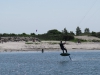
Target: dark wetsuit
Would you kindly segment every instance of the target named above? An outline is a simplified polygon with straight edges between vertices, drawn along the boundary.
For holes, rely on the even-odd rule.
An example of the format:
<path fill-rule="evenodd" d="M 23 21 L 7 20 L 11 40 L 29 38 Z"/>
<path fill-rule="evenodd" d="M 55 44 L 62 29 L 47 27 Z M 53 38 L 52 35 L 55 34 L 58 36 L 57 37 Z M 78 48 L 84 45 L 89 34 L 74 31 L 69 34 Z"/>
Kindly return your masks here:
<path fill-rule="evenodd" d="M 60 47 L 63 51 L 64 54 L 64 50 L 65 50 L 67 54 L 67 50 L 68 49 L 64 48 L 64 43 L 60 43 Z"/>

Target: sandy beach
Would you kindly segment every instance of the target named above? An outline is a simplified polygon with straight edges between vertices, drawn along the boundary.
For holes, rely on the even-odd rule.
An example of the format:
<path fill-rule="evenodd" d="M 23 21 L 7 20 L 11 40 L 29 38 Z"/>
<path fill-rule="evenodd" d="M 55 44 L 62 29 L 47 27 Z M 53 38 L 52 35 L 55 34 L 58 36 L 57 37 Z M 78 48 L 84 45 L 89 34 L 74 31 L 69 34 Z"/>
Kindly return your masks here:
<path fill-rule="evenodd" d="M 59 44 L 61 42 L 57 41 L 49 41 L 35 42 L 28 42 L 27 44 L 23 41 L 24 42 L 20 41 L 22 42 L 12 42 L 0 43 L 0 52 L 5 52 L 20 51 L 41 51 L 43 49 L 47 51 L 60 51 L 61 50 Z M 100 50 L 100 43 L 94 42 L 88 42 L 78 43 L 80 44 L 76 43 L 67 41 L 65 45 L 65 47 L 69 50 Z"/>

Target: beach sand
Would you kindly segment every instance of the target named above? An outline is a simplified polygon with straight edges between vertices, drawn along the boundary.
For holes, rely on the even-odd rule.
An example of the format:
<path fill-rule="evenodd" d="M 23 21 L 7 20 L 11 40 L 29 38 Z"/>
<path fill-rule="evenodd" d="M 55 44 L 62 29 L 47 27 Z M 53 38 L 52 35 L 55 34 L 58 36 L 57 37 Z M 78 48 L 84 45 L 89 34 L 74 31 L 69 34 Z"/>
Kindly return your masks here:
<path fill-rule="evenodd" d="M 0 45 L 0 52 L 5 52 L 20 51 L 41 51 L 42 49 L 48 51 L 60 51 L 61 50 L 59 44 L 61 42 L 57 41 L 44 41 L 40 42 L 32 42 L 32 44 L 27 44 L 24 42 L 7 42 L 2 44 L 1 42 Z M 96 42 L 84 42 L 79 44 L 77 43 L 67 41 L 65 45 L 65 47 L 69 50 L 100 50 L 100 43 Z"/>

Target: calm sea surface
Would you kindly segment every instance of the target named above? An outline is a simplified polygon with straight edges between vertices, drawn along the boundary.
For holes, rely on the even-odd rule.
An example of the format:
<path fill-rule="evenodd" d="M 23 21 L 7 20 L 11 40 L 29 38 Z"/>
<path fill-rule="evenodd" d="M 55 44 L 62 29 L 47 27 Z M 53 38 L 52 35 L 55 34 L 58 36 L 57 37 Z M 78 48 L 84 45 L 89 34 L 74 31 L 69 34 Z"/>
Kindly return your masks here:
<path fill-rule="evenodd" d="M 61 51 L 55 52 L 43 52 L 45 53 L 37 52 L 4 52 L 0 53 L 0 75 L 100 75 L 100 51 L 98 50 L 85 50 L 81 51 L 77 50 L 79 51 L 69 51 L 72 60 L 70 60 L 68 56 L 60 56 Z"/>

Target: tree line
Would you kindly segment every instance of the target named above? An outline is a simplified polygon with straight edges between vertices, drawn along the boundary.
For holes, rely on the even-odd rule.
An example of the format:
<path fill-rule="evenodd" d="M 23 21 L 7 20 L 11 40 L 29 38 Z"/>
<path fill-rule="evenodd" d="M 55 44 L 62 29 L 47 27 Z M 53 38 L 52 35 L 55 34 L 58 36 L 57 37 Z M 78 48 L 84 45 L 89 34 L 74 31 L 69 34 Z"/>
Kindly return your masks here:
<path fill-rule="evenodd" d="M 74 38 L 74 36 L 78 36 L 85 35 L 99 37 L 100 39 L 100 32 L 93 32 L 95 31 L 90 32 L 89 28 L 85 28 L 84 31 L 85 32 L 82 32 L 80 27 L 78 26 L 76 29 L 76 33 L 75 33 L 72 31 L 69 32 L 65 27 L 62 31 L 58 31 L 57 29 L 48 30 L 47 33 L 41 34 L 36 35 L 35 33 L 26 34 L 26 33 L 17 34 L 13 33 L 7 34 L 9 33 L 2 33 L 4 34 L 0 33 L 0 37 L 34 37 L 38 38 L 42 40 L 67 40 L 65 41 L 69 40 L 73 40 Z"/>

